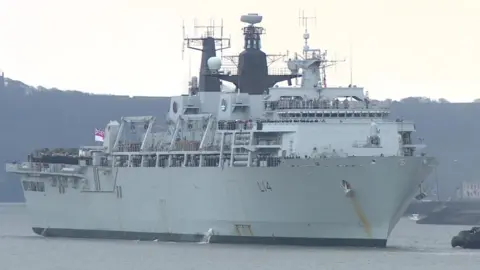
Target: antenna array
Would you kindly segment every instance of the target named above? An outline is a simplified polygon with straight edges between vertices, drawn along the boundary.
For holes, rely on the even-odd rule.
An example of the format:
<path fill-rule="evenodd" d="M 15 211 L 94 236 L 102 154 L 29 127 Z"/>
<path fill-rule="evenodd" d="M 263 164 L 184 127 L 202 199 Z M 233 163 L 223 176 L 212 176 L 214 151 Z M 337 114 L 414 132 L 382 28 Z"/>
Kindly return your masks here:
<path fill-rule="evenodd" d="M 308 31 L 309 21 L 313 21 L 316 26 L 316 16 L 305 16 L 305 12 L 303 10 L 299 12 L 299 24 L 305 28 L 305 31 L 303 36 L 304 40 L 303 57 L 305 59 L 316 59 L 320 60 L 320 66 L 319 66 L 321 74 L 321 84 L 323 88 L 327 87 L 326 68 L 330 66 L 334 66 L 337 62 L 343 62 L 346 60 L 327 60 L 327 51 L 318 49 L 310 49 L 308 42 L 310 35 Z"/>
<path fill-rule="evenodd" d="M 309 16 L 311 17 L 305 16 L 304 10 L 300 10 L 302 11 L 299 11 L 299 25 L 305 27 L 305 32 L 307 33 L 308 26 L 308 22 L 309 20 L 313 20 L 316 27 L 316 13 L 314 10 L 314 16 Z"/>
<path fill-rule="evenodd" d="M 303 36 L 304 40 L 304 47 L 303 51 L 305 60 L 308 56 L 308 53 L 311 51 L 308 44 L 308 40 L 310 36 L 308 30 L 308 24 L 309 20 L 313 20 L 315 25 L 316 25 L 316 16 L 309 16 L 311 17 L 305 16 L 305 12 L 303 10 L 299 12 L 299 24 L 305 28 L 305 32 Z"/>
<path fill-rule="evenodd" d="M 223 55 L 223 50 L 230 48 L 230 38 L 224 38 L 223 27 L 223 19 L 221 19 L 220 25 L 216 25 L 214 19 L 210 19 L 208 25 L 198 25 L 196 17 L 193 26 L 194 37 L 190 37 L 186 34 L 185 25 L 183 22 L 182 29 L 183 33 L 182 54 L 182 61 L 184 58 L 185 47 L 194 50 L 203 51 L 203 41 L 209 38 L 213 39 L 215 43 L 215 47 L 217 51 L 219 50 L 221 55 Z M 220 32 L 218 37 L 216 36 L 216 32 Z M 201 32 L 199 35 L 196 33 Z"/>

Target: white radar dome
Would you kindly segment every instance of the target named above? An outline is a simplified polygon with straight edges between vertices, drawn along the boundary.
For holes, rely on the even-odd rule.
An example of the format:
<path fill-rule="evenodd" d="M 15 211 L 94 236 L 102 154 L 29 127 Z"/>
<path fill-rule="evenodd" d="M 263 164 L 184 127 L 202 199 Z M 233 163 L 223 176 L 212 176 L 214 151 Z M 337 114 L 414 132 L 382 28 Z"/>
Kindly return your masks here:
<path fill-rule="evenodd" d="M 221 59 L 218 57 L 210 57 L 207 62 L 208 68 L 212 71 L 218 71 L 221 67 Z"/>
<path fill-rule="evenodd" d="M 263 17 L 257 13 L 249 13 L 246 15 L 242 15 L 241 18 L 241 22 L 247 23 L 250 24 L 256 24 L 261 22 Z"/>

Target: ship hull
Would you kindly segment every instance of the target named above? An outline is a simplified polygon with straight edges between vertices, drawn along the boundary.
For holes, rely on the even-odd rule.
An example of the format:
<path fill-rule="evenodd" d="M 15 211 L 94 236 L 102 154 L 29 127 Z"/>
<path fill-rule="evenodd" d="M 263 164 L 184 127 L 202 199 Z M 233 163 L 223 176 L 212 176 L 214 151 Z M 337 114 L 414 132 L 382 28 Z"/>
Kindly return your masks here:
<path fill-rule="evenodd" d="M 60 229 L 51 228 L 47 228 L 32 227 L 33 232 L 40 236 L 49 237 L 76 238 L 108 239 L 113 240 L 159 241 L 168 242 L 202 242 L 205 238 L 205 234 L 176 234 L 152 232 L 117 231 L 101 230 Z M 362 247 L 386 247 L 387 239 L 338 238 L 319 238 L 297 237 L 274 237 L 221 235 L 214 235 L 208 239 L 208 243 L 225 244 L 250 244 L 273 245 L 315 246 L 339 246 Z"/>
<path fill-rule="evenodd" d="M 94 176 L 95 167 L 88 167 L 84 176 L 90 183 L 96 178 L 100 184 L 99 191 L 85 191 L 81 188 L 50 186 L 51 177 L 35 177 L 45 182 L 45 192 L 26 191 L 27 205 L 31 214 L 34 233 L 49 237 L 65 237 L 198 242 L 204 240 L 206 233 L 211 232 L 210 243 L 231 243 L 336 246 L 354 246 L 385 247 L 390 234 L 418 190 L 418 186 L 430 173 L 429 159 L 421 157 L 380 157 L 372 161 L 372 157 L 352 157 L 315 160 L 290 160 L 278 167 L 253 167 L 153 168 L 114 168 Z M 346 192 L 342 185 L 342 180 L 348 181 L 352 192 Z M 30 176 L 24 176 L 23 180 L 34 179 Z"/>

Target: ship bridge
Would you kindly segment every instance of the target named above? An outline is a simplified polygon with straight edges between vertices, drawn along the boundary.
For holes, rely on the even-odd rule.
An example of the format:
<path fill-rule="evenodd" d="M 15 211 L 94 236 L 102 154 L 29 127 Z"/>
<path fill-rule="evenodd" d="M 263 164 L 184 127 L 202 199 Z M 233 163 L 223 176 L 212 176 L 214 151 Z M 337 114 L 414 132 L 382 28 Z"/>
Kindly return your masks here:
<path fill-rule="evenodd" d="M 284 87 L 275 87 L 271 89 L 267 98 L 271 100 L 279 100 L 284 99 L 287 97 L 292 97 L 306 99 L 314 99 L 320 97 L 320 96 L 324 99 L 333 99 L 343 97 L 345 98 L 350 97 L 357 101 L 365 101 L 367 98 L 364 93 L 364 88 L 362 87 L 351 86 L 345 87 L 330 87 L 324 88 L 317 84 L 316 86 L 314 83 L 313 87 L 304 88 Z"/>
<path fill-rule="evenodd" d="M 349 86 L 348 88 L 337 87 L 335 88 L 316 88 L 294 90 L 290 88 L 274 88 L 270 95 L 265 97 L 264 102 L 265 113 L 268 115 L 276 115 L 275 119 L 283 119 L 290 118 L 294 119 L 307 118 L 343 118 L 347 119 L 374 118 L 387 118 L 390 113 L 388 104 L 379 102 L 372 103 L 363 93 L 363 88 Z"/>

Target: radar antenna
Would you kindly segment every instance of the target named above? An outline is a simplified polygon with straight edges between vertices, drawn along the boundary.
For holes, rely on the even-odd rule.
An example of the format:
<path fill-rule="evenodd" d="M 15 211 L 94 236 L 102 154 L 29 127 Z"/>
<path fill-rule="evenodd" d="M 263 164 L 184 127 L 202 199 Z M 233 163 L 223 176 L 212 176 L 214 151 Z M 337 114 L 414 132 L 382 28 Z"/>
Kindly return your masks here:
<path fill-rule="evenodd" d="M 303 11 L 299 11 L 299 24 L 305 28 L 305 32 L 303 36 L 304 40 L 304 48 L 303 50 L 305 59 L 309 58 L 308 57 L 308 52 L 310 51 L 308 43 L 308 40 L 310 36 L 308 30 L 308 22 L 309 20 L 313 20 L 316 27 L 316 17 L 315 15 L 310 17 L 305 16 L 305 12 L 302 10 Z"/>
<path fill-rule="evenodd" d="M 352 37 L 350 33 L 349 44 L 349 60 L 350 78 L 350 86 L 354 85 L 353 84 L 353 60 L 352 43 Z"/>
<path fill-rule="evenodd" d="M 308 39 L 309 41 L 310 35 L 308 29 L 308 25 L 309 20 L 313 20 L 316 25 L 316 16 L 309 16 L 311 17 L 306 16 L 303 10 L 299 12 L 299 22 L 305 29 L 303 36 L 304 41 L 303 54 L 303 60 L 315 60 L 320 61 L 320 80 L 319 82 L 322 87 L 325 88 L 327 87 L 326 68 L 334 65 L 338 62 L 343 62 L 346 60 L 327 60 L 327 51 L 318 49 L 311 49 L 308 44 Z"/>
<path fill-rule="evenodd" d="M 220 54 L 223 54 L 223 50 L 230 48 L 230 38 L 224 38 L 223 33 L 223 19 L 220 25 L 216 25 L 213 19 L 210 20 L 208 25 L 198 25 L 195 18 L 193 29 L 194 37 L 190 37 L 185 34 L 185 27 L 183 27 L 182 61 L 183 60 L 185 48 L 200 51 L 202 52 L 200 67 L 200 75 L 198 79 L 198 84 L 196 83 L 197 77 L 192 77 L 191 85 L 198 85 L 198 89 L 191 89 L 190 93 L 194 94 L 197 92 L 211 91 L 216 92 L 220 92 L 220 82 L 218 78 L 207 76 L 208 70 L 208 60 L 213 57 L 216 57 L 216 52 L 220 50 Z M 201 31 L 200 35 L 196 34 Z M 219 33 L 220 35 L 215 35 Z"/>
<path fill-rule="evenodd" d="M 215 51 L 220 51 L 221 54 L 223 54 L 223 50 L 227 49 L 231 47 L 230 38 L 225 38 L 223 31 L 223 18 L 220 25 L 215 25 L 215 20 L 211 19 L 208 25 L 197 25 L 197 19 L 194 19 L 194 23 L 193 27 L 194 33 L 194 37 L 190 37 L 186 34 L 184 22 L 182 27 L 183 31 L 182 59 L 184 59 L 184 54 L 185 48 L 201 51 L 205 51 L 205 40 L 209 38 L 213 40 L 215 47 Z M 219 31 L 220 36 L 216 36 L 216 31 Z M 201 35 L 197 35 L 197 32 L 202 31 Z"/>

